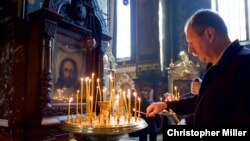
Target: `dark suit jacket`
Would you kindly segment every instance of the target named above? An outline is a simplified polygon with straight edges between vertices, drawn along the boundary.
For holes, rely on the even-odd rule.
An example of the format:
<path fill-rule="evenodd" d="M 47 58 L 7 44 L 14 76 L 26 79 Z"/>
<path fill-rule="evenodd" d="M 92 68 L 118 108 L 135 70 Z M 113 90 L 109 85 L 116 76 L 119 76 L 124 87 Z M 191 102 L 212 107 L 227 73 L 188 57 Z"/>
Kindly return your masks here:
<path fill-rule="evenodd" d="M 181 96 L 180 95 L 180 99 L 184 99 L 189 98 L 194 96 L 196 95 L 190 92 L 188 93 L 186 93 Z"/>
<path fill-rule="evenodd" d="M 206 71 L 204 75 L 200 90 L 200 93 L 192 98 L 183 99 L 178 102 L 176 101 L 172 102 L 168 102 L 170 108 L 178 114 L 186 114 L 194 112 L 194 124 L 201 125 L 217 124 L 220 125 L 241 125 L 246 124 L 250 125 L 250 50 L 240 45 L 238 39 L 229 46 L 218 63 L 213 66 L 210 64 L 208 64 Z"/>

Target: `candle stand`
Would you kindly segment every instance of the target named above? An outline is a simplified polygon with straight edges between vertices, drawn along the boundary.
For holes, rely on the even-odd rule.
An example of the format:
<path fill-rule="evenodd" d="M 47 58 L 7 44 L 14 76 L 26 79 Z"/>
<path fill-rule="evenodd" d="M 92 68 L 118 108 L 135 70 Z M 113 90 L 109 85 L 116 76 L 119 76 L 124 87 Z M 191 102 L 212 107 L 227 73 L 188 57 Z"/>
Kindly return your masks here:
<path fill-rule="evenodd" d="M 98 104 L 100 108 L 100 114 L 96 116 L 94 112 L 91 116 L 87 115 L 86 116 L 80 115 L 76 115 L 75 117 L 71 117 L 69 120 L 65 121 L 61 124 L 61 128 L 62 130 L 70 132 L 87 136 L 89 140 L 94 141 L 117 141 L 125 134 L 137 131 L 145 128 L 148 126 L 146 122 L 139 116 L 137 117 L 130 114 L 127 114 L 119 116 L 114 113 L 110 112 L 109 113 L 110 104 L 109 106 L 109 101 L 98 101 Z"/>

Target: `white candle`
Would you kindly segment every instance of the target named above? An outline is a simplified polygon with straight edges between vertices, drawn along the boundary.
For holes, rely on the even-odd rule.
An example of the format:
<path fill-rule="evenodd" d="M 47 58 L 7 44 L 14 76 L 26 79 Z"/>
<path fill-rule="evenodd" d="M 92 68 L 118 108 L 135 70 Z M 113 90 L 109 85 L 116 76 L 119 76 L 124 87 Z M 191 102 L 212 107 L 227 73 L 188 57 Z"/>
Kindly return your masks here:
<path fill-rule="evenodd" d="M 73 99 L 72 97 L 69 98 L 68 109 L 68 115 L 67 120 L 70 121 L 70 106 Z"/>

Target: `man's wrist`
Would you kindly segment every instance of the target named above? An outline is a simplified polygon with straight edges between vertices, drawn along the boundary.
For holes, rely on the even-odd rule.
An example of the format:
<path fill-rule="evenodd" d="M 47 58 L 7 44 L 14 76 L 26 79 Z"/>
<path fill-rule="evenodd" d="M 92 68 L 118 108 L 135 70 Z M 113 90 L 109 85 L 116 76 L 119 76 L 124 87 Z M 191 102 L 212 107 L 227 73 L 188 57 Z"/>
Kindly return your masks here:
<path fill-rule="evenodd" d="M 164 107 L 164 109 L 166 110 L 170 109 L 169 108 L 170 103 L 169 105 L 170 101 L 165 101 L 164 104 L 165 102 Z"/>

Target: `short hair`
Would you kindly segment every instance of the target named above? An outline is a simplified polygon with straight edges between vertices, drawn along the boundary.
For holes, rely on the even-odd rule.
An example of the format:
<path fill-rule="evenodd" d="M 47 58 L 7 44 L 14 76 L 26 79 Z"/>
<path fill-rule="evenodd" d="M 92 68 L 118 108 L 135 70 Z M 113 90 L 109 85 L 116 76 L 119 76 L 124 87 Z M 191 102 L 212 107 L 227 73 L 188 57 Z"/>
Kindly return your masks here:
<path fill-rule="evenodd" d="M 197 82 L 201 84 L 202 80 L 201 78 L 197 77 L 196 77 L 191 81 L 193 82 Z"/>
<path fill-rule="evenodd" d="M 207 27 L 211 27 L 215 29 L 216 32 L 217 30 L 217 34 L 222 35 L 226 35 L 228 34 L 228 30 L 226 25 L 224 21 L 220 16 L 219 14 L 209 9 L 201 9 L 197 11 L 187 20 L 185 27 L 185 33 L 186 31 L 188 26 L 190 26 L 195 30 L 198 35 L 201 35 Z"/>

